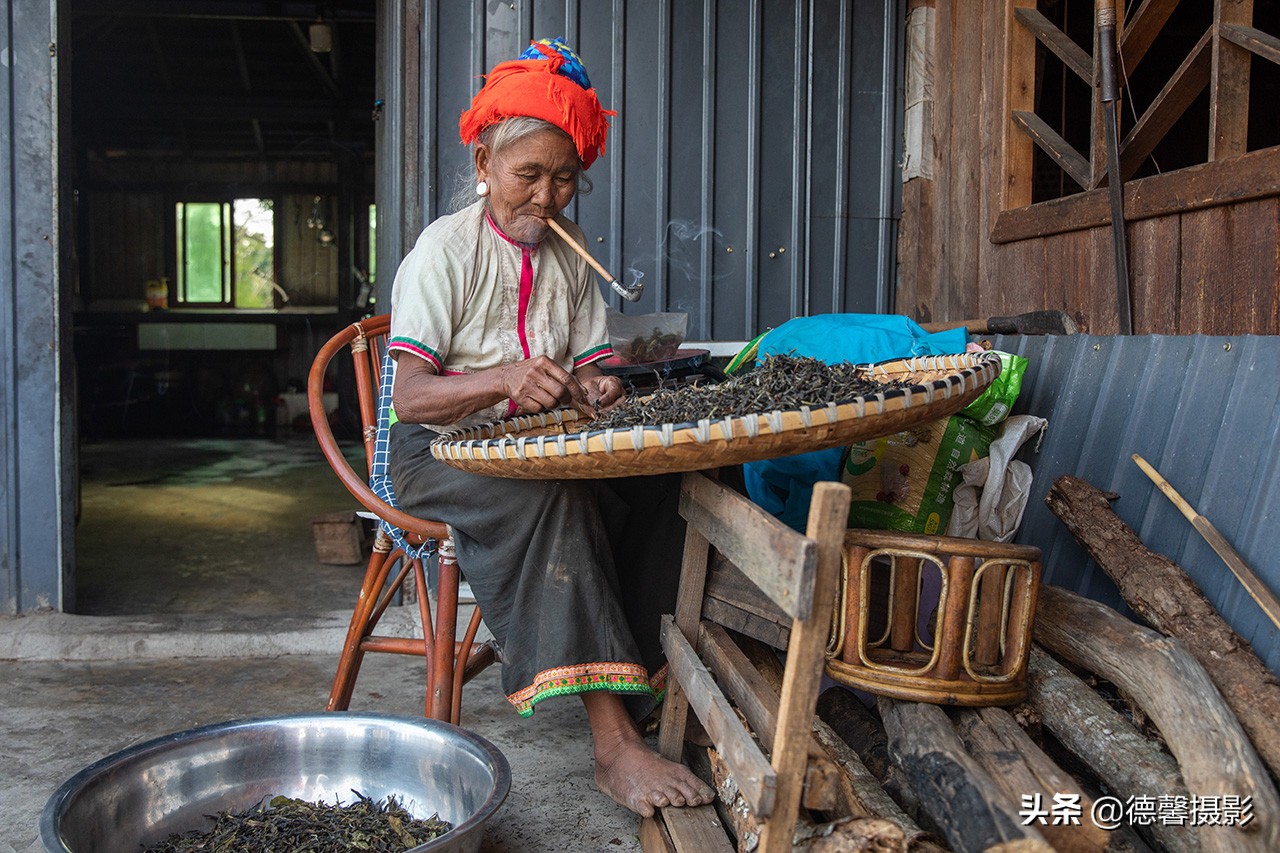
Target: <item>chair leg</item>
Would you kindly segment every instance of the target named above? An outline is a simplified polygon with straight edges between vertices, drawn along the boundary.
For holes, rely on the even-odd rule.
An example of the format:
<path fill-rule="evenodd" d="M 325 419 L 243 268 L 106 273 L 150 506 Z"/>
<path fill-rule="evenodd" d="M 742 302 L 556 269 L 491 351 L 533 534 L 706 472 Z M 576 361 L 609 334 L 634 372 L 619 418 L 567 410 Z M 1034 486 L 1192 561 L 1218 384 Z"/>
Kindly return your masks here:
<path fill-rule="evenodd" d="M 460 575 L 452 540 L 443 540 L 438 543 L 439 573 L 434 621 L 422 559 L 408 559 L 379 531 L 346 637 L 326 708 L 330 711 L 348 710 L 366 647 L 371 650 L 424 656 L 426 675 L 425 716 L 455 724 L 459 722 L 462 686 L 470 675 L 467 670 L 481 618 L 478 609 L 472 616 L 463 641 L 456 641 Z M 418 602 L 423 631 L 421 645 L 409 640 L 392 640 L 372 634 L 392 595 L 409 571 L 413 571 L 420 592 Z M 482 668 L 493 662 L 493 651 L 482 646 L 475 660 L 475 667 Z M 401 560 L 405 561 L 390 590 L 385 589 L 390 572 Z"/>
<path fill-rule="evenodd" d="M 429 678 L 426 716 L 443 721 L 450 721 L 452 717 L 459 577 L 459 573 L 453 541 L 445 538 L 438 543 L 438 573 L 437 604 L 434 637 L 434 647 L 431 651 L 432 661 Z"/>
<path fill-rule="evenodd" d="M 422 654 L 425 670 L 425 681 L 424 716 L 430 717 L 433 685 L 439 676 L 433 652 L 436 640 L 433 626 L 430 599 L 424 561 L 420 558 L 415 558 L 413 564 L 417 589 L 417 601 L 422 631 Z M 437 619 L 439 614 L 437 605 Z"/>
<path fill-rule="evenodd" d="M 466 678 L 466 670 L 473 646 L 474 640 L 481 622 L 481 615 L 478 607 L 473 610 L 463 641 L 458 647 L 455 658 L 454 675 L 452 688 L 453 694 L 449 721 L 455 725 L 460 725 L 460 716 L 462 693 L 462 688 Z"/>
<path fill-rule="evenodd" d="M 363 654 L 360 647 L 362 641 L 368 632 L 369 619 L 377 603 L 379 594 L 390 566 L 388 560 L 392 545 L 391 540 L 379 530 L 347 633 L 326 710 L 331 711 L 342 711 L 348 708 Z"/>

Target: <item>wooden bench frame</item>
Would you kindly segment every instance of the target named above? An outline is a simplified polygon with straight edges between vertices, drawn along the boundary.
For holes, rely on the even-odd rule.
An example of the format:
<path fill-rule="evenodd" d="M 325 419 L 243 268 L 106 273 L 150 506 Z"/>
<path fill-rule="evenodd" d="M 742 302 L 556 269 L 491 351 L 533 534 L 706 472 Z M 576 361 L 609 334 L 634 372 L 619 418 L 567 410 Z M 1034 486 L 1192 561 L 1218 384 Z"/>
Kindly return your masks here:
<path fill-rule="evenodd" d="M 689 709 L 693 710 L 728 769 L 760 828 L 758 852 L 791 851 L 809 760 L 812 719 L 819 690 L 839 576 L 850 495 L 847 485 L 831 482 L 815 485 L 806 534 L 795 532 L 745 498 L 704 473 L 690 473 L 683 478 L 679 510 L 688 522 L 679 594 L 674 617 L 665 617 L 661 642 L 669 662 L 668 690 L 659 737 L 659 751 L 670 760 L 682 761 Z M 791 621 L 789 631 L 781 635 L 787 650 L 780 698 L 776 710 L 758 699 L 759 676 L 720 626 L 738 627 L 720 616 L 727 608 L 704 608 L 712 550 L 734 566 Z M 668 807 L 641 823 L 641 839 L 645 850 L 708 853 L 733 849 L 712 805 L 693 808 Z M 773 758 L 768 760 L 734 710 L 734 704 Z"/>

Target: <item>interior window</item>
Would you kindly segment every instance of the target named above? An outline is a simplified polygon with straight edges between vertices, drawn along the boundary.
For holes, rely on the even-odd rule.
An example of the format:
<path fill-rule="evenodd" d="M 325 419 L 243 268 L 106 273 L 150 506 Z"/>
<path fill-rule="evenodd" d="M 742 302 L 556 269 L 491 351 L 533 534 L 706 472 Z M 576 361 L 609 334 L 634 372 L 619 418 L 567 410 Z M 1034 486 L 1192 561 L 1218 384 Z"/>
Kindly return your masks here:
<path fill-rule="evenodd" d="M 185 201 L 176 203 L 177 265 L 177 304 L 189 306 L 257 309 L 274 307 L 275 273 L 274 255 L 275 233 L 273 199 L 246 198 L 226 201 Z"/>

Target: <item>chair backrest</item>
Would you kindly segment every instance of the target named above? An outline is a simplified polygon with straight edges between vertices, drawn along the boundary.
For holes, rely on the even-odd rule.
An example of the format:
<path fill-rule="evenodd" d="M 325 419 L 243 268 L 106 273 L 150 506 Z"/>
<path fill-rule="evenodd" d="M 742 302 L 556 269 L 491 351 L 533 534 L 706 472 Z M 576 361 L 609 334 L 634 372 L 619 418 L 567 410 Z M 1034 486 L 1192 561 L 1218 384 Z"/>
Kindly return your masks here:
<path fill-rule="evenodd" d="M 738 493 L 704 474 L 690 473 L 682 481 L 680 509 L 688 524 L 675 617 L 664 617 L 662 640 L 669 664 L 668 690 L 658 749 L 670 760 L 682 760 L 688 709 L 693 708 L 761 828 L 758 849 L 762 853 L 791 850 L 808 759 L 812 723 L 828 641 L 850 499 L 849 487 L 834 482 L 818 483 L 814 489 L 806 534 L 794 531 Z M 781 613 L 778 630 L 787 651 L 780 694 L 776 705 L 760 696 L 758 675 L 723 627 L 741 628 L 733 607 L 707 607 L 709 567 L 715 562 L 731 564 L 749 590 L 743 596 L 772 602 L 765 608 L 743 605 L 757 613 Z M 692 835 L 682 844 L 679 808 L 663 810 L 668 834 L 678 850 L 706 846 Z M 739 712 L 771 755 L 767 758 L 739 717 Z"/>
<path fill-rule="evenodd" d="M 448 529 L 443 523 L 412 517 L 396 507 L 385 468 L 388 434 L 387 415 L 390 391 L 391 362 L 386 349 L 386 339 L 390 326 L 390 315 L 380 315 L 351 324 L 336 334 L 322 346 L 312 363 L 308 379 L 308 400 L 310 416 L 318 443 L 326 459 L 348 491 L 367 509 L 378 516 L 393 539 L 400 539 L 400 531 L 425 539 L 447 539 Z M 352 359 L 366 465 L 363 474 L 357 473 L 343 452 L 331 428 L 323 400 L 324 384 L 331 362 L 346 351 Z"/>

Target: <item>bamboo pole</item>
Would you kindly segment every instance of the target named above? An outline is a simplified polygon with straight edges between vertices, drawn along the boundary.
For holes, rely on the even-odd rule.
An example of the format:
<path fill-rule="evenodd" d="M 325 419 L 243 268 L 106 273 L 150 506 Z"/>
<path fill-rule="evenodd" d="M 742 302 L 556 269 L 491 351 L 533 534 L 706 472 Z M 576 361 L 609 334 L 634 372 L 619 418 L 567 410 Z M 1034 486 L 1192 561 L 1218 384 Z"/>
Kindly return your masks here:
<path fill-rule="evenodd" d="M 1134 452 L 1132 459 L 1191 523 L 1221 558 L 1250 595 L 1276 626 L 1280 629 L 1280 602 L 1244 561 L 1239 554 L 1205 516 L 1197 512 L 1168 482 L 1159 472 L 1138 454 Z"/>

